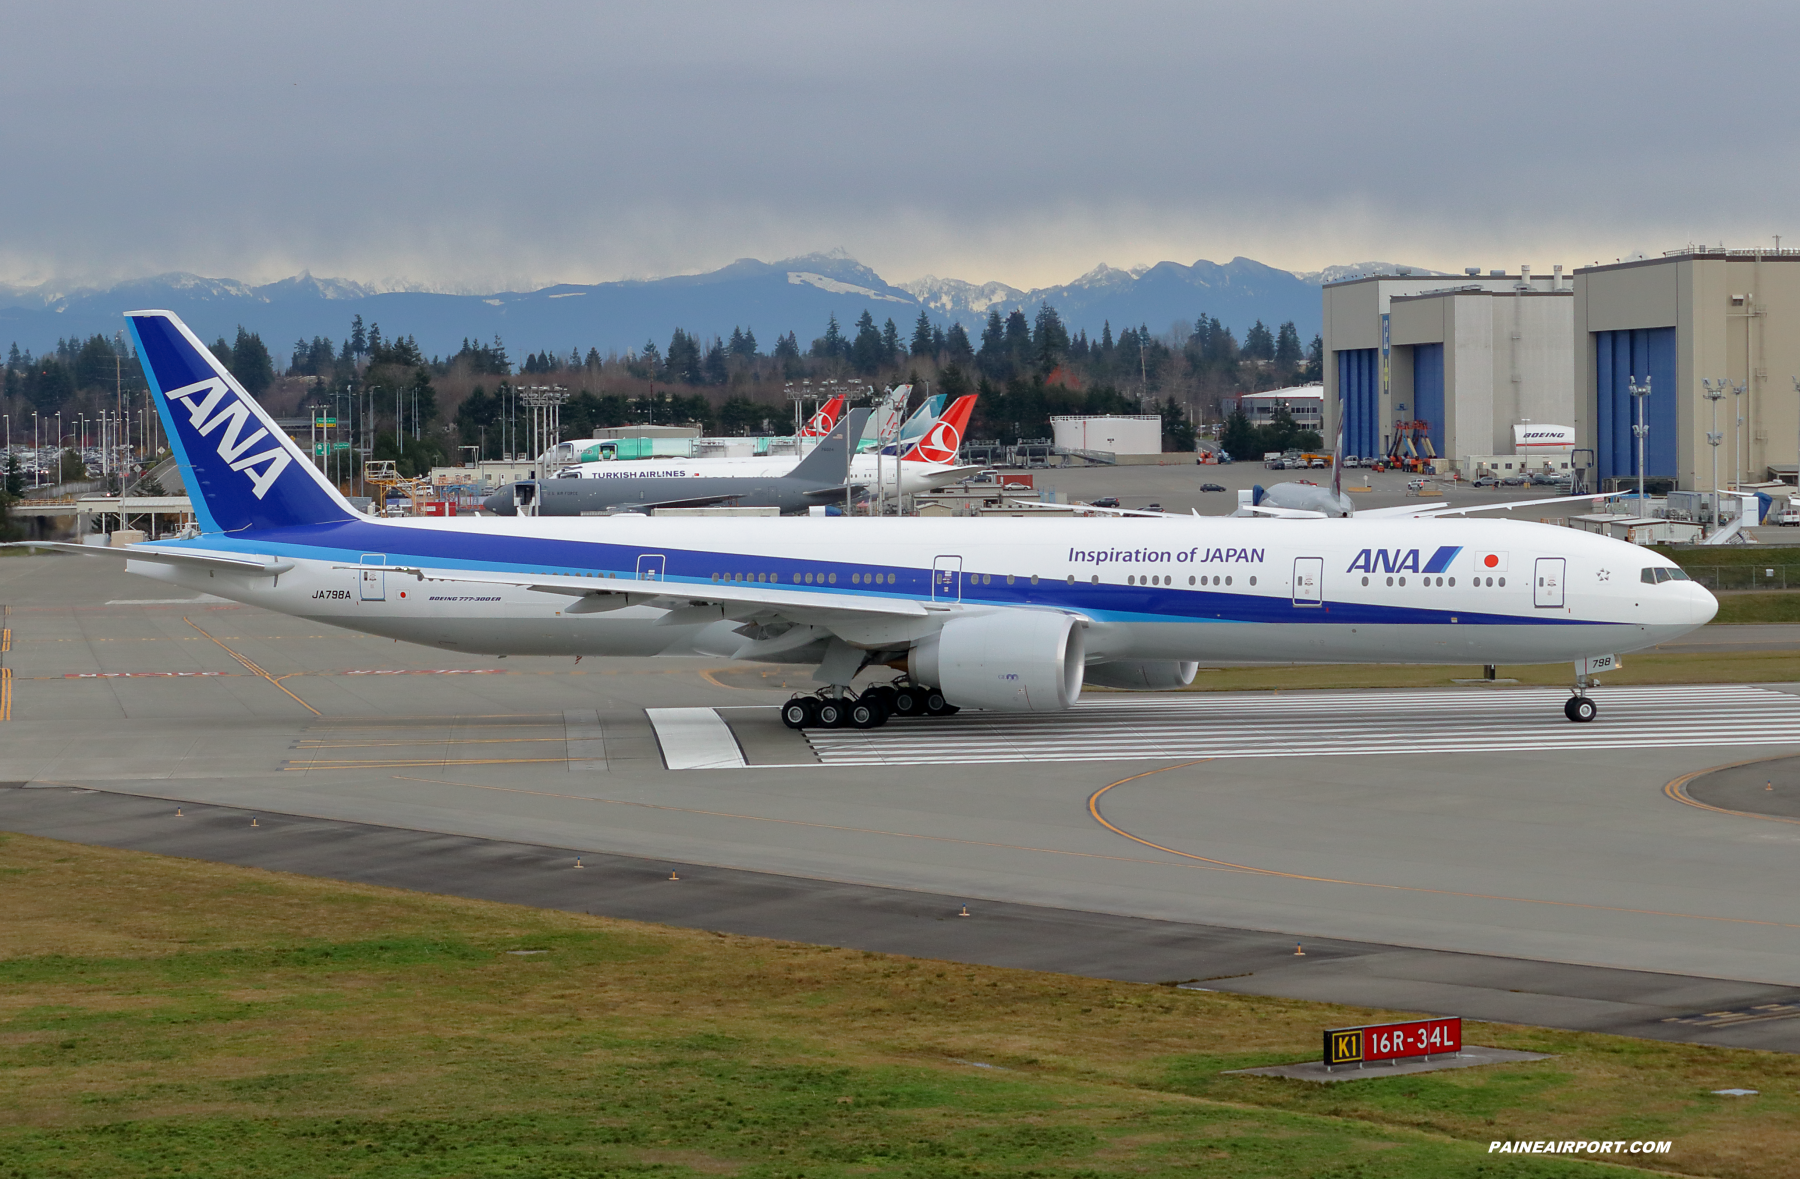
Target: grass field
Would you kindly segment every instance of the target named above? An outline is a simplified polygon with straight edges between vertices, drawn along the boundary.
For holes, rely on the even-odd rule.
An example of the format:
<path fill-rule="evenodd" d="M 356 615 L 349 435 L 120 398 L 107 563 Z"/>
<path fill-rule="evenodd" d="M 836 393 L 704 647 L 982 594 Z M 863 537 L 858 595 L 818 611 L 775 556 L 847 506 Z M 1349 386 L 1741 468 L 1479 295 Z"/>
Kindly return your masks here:
<path fill-rule="evenodd" d="M 1492 1025 L 1469 1025 L 1469 1042 L 1555 1053 L 1546 1061 L 1334 1085 L 1221 1075 L 1221 1070 L 1316 1057 L 1321 1027 L 1367 1021 L 1370 1011 L 899 958 L 407 893 L 14 836 L 0 836 L 0 1176 L 838 1176 L 1296 1176 L 1300 1177 L 1599 1176 L 1619 1168 L 1547 1157 L 1489 1156 L 1488 1143 L 1508 1139 L 1672 1139 L 1675 1151 L 1653 1159 L 1660 1172 L 1737 1177 L 1800 1176 L 1800 1061 L 1792 1057 Z M 1713 1097 L 1724 1087 L 1760 1089 L 1755 1099 Z"/>

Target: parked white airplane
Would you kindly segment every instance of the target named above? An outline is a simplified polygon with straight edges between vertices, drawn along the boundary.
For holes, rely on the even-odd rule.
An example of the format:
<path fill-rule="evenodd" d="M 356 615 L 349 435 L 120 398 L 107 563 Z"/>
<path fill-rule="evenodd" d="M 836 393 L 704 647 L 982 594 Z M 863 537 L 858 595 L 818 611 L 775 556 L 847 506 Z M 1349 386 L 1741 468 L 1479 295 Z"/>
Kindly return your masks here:
<path fill-rule="evenodd" d="M 874 486 L 878 481 L 890 496 L 897 491 L 909 494 L 944 486 L 980 468 L 954 465 L 975 400 L 975 394 L 957 399 L 898 459 L 869 452 L 852 457 L 849 481 L 859 486 Z M 703 458 L 657 458 L 638 460 L 585 462 L 563 469 L 558 478 L 630 479 L 713 478 L 724 476 L 748 479 L 771 479 L 789 476 L 802 459 L 791 454 L 757 457 Z"/>
<path fill-rule="evenodd" d="M 119 548 L 33 544 L 124 560 L 130 572 L 311 620 L 471 654 L 632 655 L 690 653 L 817 666 L 816 677 L 834 688 L 783 706 L 788 724 L 880 724 L 891 711 L 1056 711 L 1074 704 L 1085 682 L 1153 690 L 1190 683 L 1198 660 L 1519 664 L 1577 661 L 1577 691 L 1564 709 L 1571 720 L 1591 721 L 1590 659 L 1660 644 L 1707 622 L 1717 602 L 1661 554 L 1581 531 L 1515 521 L 1036 518 L 368 518 L 355 511 L 173 313 L 147 310 L 128 317 L 154 398 L 194 503 L 200 535 Z M 851 698 L 846 686 L 870 664 L 904 670 L 906 682 Z"/>

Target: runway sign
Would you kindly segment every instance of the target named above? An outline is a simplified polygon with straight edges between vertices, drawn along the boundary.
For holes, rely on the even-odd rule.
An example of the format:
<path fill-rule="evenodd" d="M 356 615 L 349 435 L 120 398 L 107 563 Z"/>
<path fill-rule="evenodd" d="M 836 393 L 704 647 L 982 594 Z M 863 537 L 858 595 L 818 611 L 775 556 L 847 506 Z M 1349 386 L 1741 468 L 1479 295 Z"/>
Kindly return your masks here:
<path fill-rule="evenodd" d="M 1328 1067 L 1461 1052 L 1461 1017 L 1444 1018 L 1324 1030 L 1323 1036 L 1323 1063 Z"/>

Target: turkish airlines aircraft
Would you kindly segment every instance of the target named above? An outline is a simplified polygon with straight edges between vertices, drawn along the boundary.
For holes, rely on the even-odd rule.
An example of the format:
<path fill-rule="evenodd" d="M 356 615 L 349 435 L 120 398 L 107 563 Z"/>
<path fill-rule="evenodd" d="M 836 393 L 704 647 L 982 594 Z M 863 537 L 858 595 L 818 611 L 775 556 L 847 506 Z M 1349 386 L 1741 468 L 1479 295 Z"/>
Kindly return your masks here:
<path fill-rule="evenodd" d="M 1057 711 L 1076 702 L 1085 682 L 1142 689 L 1172 689 L 1192 681 L 1198 660 L 1498 664 L 1576 662 L 1576 692 L 1564 709 L 1572 721 L 1595 718 L 1587 673 L 1610 656 L 1666 642 L 1711 620 L 1717 601 L 1659 553 L 1581 531 L 1517 521 L 1032 518 L 370 518 L 356 512 L 174 314 L 149 310 L 128 316 L 153 396 L 195 507 L 198 536 L 113 548 L 29 542 L 25 545 L 123 559 L 129 572 L 344 628 L 467 653 L 624 655 L 699 654 L 811 666 L 830 690 L 782 706 L 789 725 L 880 725 L 890 712 Z M 852 697 L 847 686 L 869 664 L 904 671 L 905 682 Z"/>
<path fill-rule="evenodd" d="M 820 407 L 802 429 L 799 436 L 805 438 L 822 438 L 828 434 L 841 415 L 845 405 L 845 398 L 841 395 L 833 397 Z"/>
<path fill-rule="evenodd" d="M 879 457 L 872 453 L 854 455 L 850 467 L 850 482 L 864 486 L 874 485 L 878 478 L 888 494 L 894 494 L 897 470 L 900 493 L 916 493 L 943 486 L 979 468 L 954 465 L 976 398 L 968 394 L 954 402 L 897 461 L 891 455 Z M 802 460 L 790 454 L 760 457 L 712 458 L 660 458 L 582 463 L 563 469 L 561 477 L 612 479 L 645 479 L 702 478 L 726 476 L 751 479 L 771 479 L 789 476 Z"/>

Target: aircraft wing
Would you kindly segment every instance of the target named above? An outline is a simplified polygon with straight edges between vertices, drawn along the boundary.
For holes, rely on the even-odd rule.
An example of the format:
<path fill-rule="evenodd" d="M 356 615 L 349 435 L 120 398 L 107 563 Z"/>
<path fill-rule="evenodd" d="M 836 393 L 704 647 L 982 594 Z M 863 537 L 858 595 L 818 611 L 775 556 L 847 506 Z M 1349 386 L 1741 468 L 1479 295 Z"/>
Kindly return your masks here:
<path fill-rule="evenodd" d="M 341 565 L 334 568 L 404 574 L 422 581 L 502 585 L 577 598 L 565 612 L 586 613 L 654 602 L 673 608 L 690 605 L 720 605 L 729 613 L 766 611 L 794 618 L 925 618 L 929 607 L 916 601 L 854 592 L 825 592 L 802 587 L 760 583 L 666 582 L 592 578 L 572 575 L 426 569 L 403 565 Z"/>
<path fill-rule="evenodd" d="M 1477 512 L 1508 511 L 1519 508 L 1545 505 L 1583 503 L 1596 504 L 1611 498 L 1636 492 L 1632 491 L 1576 496 L 1567 496 L 1521 501 L 1499 502 L 1485 505 L 1458 507 L 1446 504 L 1432 505 L 1413 505 L 1356 511 L 1357 518 L 1433 518 L 1443 516 L 1459 516 Z"/>
<path fill-rule="evenodd" d="M 258 558 L 204 553 L 189 550 L 163 549 L 137 545 L 101 546 L 62 542 L 27 541 L 3 544 L 0 548 L 40 549 L 89 556 L 101 556 L 228 572 L 275 576 L 294 568 L 294 564 L 271 557 Z"/>
<path fill-rule="evenodd" d="M 1326 513 L 1310 510 L 1275 507 L 1267 504 L 1259 505 L 1241 504 L 1234 514 L 1250 514 L 1282 519 L 1329 519 Z"/>

